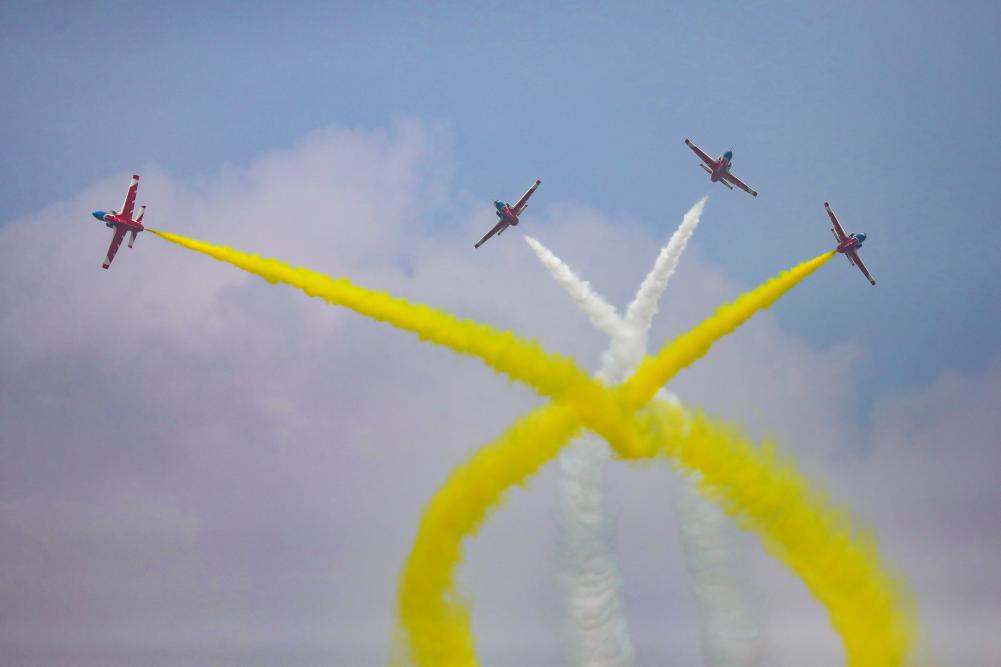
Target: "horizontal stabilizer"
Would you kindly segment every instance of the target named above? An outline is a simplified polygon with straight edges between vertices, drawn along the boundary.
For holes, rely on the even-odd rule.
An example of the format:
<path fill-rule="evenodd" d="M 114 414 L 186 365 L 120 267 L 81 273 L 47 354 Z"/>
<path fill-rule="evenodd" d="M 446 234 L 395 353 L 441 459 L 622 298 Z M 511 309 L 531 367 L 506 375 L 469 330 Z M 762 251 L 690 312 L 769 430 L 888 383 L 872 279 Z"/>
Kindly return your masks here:
<path fill-rule="evenodd" d="M 128 243 L 128 248 L 132 248 L 137 237 L 138 232 L 134 230 L 133 229 L 130 233 L 130 237 Z"/>

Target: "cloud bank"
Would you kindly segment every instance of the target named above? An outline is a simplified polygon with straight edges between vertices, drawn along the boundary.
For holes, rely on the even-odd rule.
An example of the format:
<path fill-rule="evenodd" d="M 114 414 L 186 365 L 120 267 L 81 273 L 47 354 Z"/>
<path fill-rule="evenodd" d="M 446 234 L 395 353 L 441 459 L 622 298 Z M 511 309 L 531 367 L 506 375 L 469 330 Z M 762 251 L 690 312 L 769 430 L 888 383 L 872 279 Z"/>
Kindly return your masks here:
<path fill-rule="evenodd" d="M 373 664 L 387 659 L 396 574 L 412 537 L 420 508 L 453 464 L 537 400 L 466 362 L 344 313 L 310 306 L 306 299 L 187 255 L 168 252 L 147 235 L 120 254 L 110 272 L 98 268 L 109 239 L 88 211 L 119 203 L 131 166 L 76 195 L 0 227 L 0 424 L 0 603 L 0 654 L 6 662 L 45 664 Z M 918 589 L 933 652 L 958 665 L 983 665 L 1000 653 L 992 632 L 1000 598 L 992 528 L 997 507 L 996 405 L 1001 394 L 999 365 L 963 376 L 947 376 L 928 389 L 877 402 L 871 427 L 856 424 L 852 370 L 865 361 L 858 343 L 820 351 L 783 331 L 775 316 L 765 314 L 676 381 L 679 394 L 762 433 L 773 433 L 873 521 L 884 547 Z M 505 241 L 473 257 L 468 247 L 489 223 L 492 193 L 454 194 L 447 183 L 451 167 L 441 139 L 416 122 L 385 131 L 325 130 L 245 166 L 226 167 L 197 184 L 145 165 L 140 196 L 152 226 L 257 249 L 538 336 L 545 345 L 582 359 L 596 358 L 604 345 L 521 244 Z M 486 664 L 552 664 L 561 660 L 553 526 L 555 474 L 547 471 L 509 505 L 469 550 L 463 590 L 477 600 L 474 626 Z M 640 664 L 698 661 L 696 613 L 666 501 L 674 482 L 666 471 L 615 469 L 609 473 L 626 580 L 624 594 Z M 524 225 L 621 303 L 629 296 L 657 244 L 644 229 L 576 205 L 540 203 Z M 762 558 L 755 571 L 770 621 L 768 640 L 777 664 L 840 665 L 837 644 L 806 594 Z M 673 317 L 654 328 L 654 341 L 700 319 L 708 306 L 738 292 L 723 271 L 699 259 L 691 250 L 663 306 Z"/>

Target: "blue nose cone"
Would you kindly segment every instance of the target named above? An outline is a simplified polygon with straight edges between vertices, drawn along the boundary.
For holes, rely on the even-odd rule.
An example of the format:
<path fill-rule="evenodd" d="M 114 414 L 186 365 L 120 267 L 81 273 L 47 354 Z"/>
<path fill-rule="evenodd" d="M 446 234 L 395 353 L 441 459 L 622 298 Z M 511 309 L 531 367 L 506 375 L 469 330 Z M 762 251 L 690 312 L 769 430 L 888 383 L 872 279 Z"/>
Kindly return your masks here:
<path fill-rule="evenodd" d="M 97 219 L 103 221 L 104 217 L 107 214 L 103 211 L 95 211 L 91 214 Z"/>
<path fill-rule="evenodd" d="M 724 159 L 728 162 L 732 161 L 733 153 L 730 149 L 723 154 Z"/>
<path fill-rule="evenodd" d="M 865 233 L 857 233 L 856 237 L 859 243 L 861 243 L 865 241 L 867 237 Z"/>
<path fill-rule="evenodd" d="M 497 200 L 499 201 L 495 201 L 495 206 L 498 211 L 503 211 L 503 210 L 505 206 L 504 202 Z"/>

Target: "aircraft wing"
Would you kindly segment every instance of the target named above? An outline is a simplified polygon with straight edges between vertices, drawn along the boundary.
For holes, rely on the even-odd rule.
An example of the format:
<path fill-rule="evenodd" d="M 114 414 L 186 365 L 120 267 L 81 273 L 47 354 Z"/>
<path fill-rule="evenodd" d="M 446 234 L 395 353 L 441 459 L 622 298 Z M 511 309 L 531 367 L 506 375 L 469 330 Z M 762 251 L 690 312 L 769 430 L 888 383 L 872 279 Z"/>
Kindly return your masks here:
<path fill-rule="evenodd" d="M 686 138 L 684 142 L 701 160 L 709 166 L 712 167 L 716 165 L 716 160 L 703 151 L 703 150 Z"/>
<path fill-rule="evenodd" d="M 833 226 L 832 229 L 840 242 L 845 240 L 847 236 L 834 213 L 831 209 L 828 202 L 824 202 L 824 206 L 831 220 Z"/>
<path fill-rule="evenodd" d="M 122 207 L 118 214 L 131 220 L 137 193 L 137 189 L 139 180 L 139 175 L 133 175 Z"/>
<path fill-rule="evenodd" d="M 534 193 L 541 183 L 541 180 L 536 180 L 534 184 L 529 189 L 516 203 L 512 208 L 512 210 L 515 216 L 519 216 L 526 206 L 529 199 Z"/>
<path fill-rule="evenodd" d="M 756 197 L 758 193 L 743 182 L 731 173 L 727 172 L 723 174 L 723 178 L 751 195 Z"/>
<path fill-rule="evenodd" d="M 503 230 L 504 228 L 508 226 L 508 222 L 505 220 L 500 220 L 496 225 L 481 238 L 478 242 L 474 244 L 474 248 L 478 248 L 496 233 Z"/>
<path fill-rule="evenodd" d="M 873 286 L 877 283 L 873 278 L 862 260 L 857 253 L 855 249 L 850 249 L 844 252 L 851 263 L 858 267 Z"/>
<path fill-rule="evenodd" d="M 115 232 L 106 257 L 102 265 L 104 269 L 108 269 L 126 234 L 126 230 L 124 226 L 116 225 Z"/>

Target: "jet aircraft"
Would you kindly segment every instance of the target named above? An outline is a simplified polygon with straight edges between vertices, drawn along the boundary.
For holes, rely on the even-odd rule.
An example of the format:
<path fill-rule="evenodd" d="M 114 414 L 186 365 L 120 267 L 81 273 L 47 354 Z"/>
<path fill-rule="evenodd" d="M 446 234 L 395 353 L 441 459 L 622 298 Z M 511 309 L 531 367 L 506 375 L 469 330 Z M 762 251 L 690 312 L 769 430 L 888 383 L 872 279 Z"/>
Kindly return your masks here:
<path fill-rule="evenodd" d="M 714 159 L 693 143 L 687 138 L 683 141 L 702 161 L 701 167 L 709 173 L 712 182 L 719 182 L 732 190 L 734 185 L 756 197 L 758 193 L 740 180 L 729 171 L 732 162 L 733 154 L 732 150 L 728 150 L 718 158 Z"/>
<path fill-rule="evenodd" d="M 859 256 L 858 251 L 867 237 L 865 233 L 856 233 L 846 234 L 833 211 L 831 209 L 828 202 L 824 202 L 824 206 L 831 220 L 833 226 L 831 230 L 838 242 L 837 249 L 838 252 L 844 254 L 851 264 L 858 267 L 872 285 L 876 284 L 865 265 Z"/>
<path fill-rule="evenodd" d="M 484 235 L 478 242 L 474 244 L 474 248 L 478 248 L 496 233 L 500 235 L 509 225 L 519 225 L 519 217 L 526 207 L 529 199 L 542 182 L 537 179 L 527 192 L 516 202 L 514 206 L 498 200 L 494 202 L 496 214 L 500 219 L 493 228 Z"/>
<path fill-rule="evenodd" d="M 122 207 L 119 211 L 94 211 L 92 215 L 115 231 L 105 259 L 102 265 L 104 269 L 108 269 L 126 233 L 130 234 L 128 246 L 132 248 L 138 234 L 145 229 L 142 222 L 146 206 L 142 206 L 137 217 L 133 220 L 132 215 L 136 198 L 139 176 L 134 174 L 133 176 Z"/>

